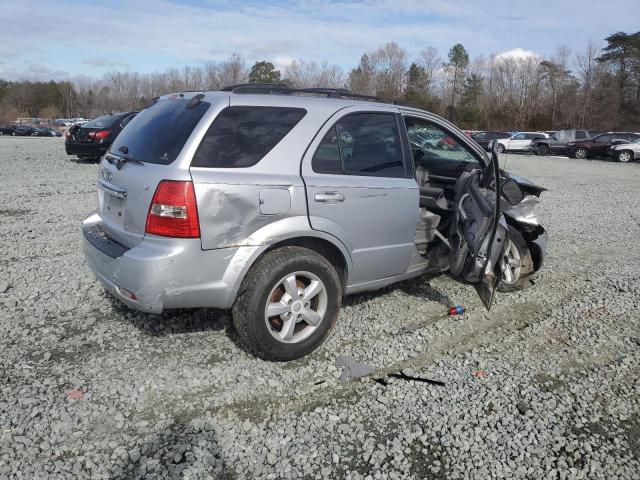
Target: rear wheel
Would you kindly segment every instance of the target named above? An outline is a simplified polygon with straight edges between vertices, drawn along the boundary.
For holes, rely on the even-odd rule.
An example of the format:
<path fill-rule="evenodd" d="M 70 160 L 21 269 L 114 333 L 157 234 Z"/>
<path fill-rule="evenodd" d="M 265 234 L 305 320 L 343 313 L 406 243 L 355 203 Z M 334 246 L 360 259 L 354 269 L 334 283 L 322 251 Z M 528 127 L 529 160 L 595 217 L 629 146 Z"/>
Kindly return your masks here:
<path fill-rule="evenodd" d="M 633 160 L 633 156 L 632 152 L 627 150 L 623 150 L 618 153 L 616 159 L 620 162 L 626 163 L 629 162 Z"/>
<path fill-rule="evenodd" d="M 342 293 L 340 280 L 334 267 L 326 258 L 311 250 L 301 247 L 283 247 L 267 253 L 253 266 L 243 281 L 233 309 L 234 325 L 242 342 L 252 353 L 267 360 L 284 361 L 299 358 L 311 352 L 323 342 L 336 322 L 340 309 Z"/>
<path fill-rule="evenodd" d="M 497 152 L 500 153 L 504 153 L 505 151 L 505 147 L 504 145 L 499 143 L 497 146 Z"/>
<path fill-rule="evenodd" d="M 509 226 L 509 243 L 502 260 L 501 267 L 503 277 L 496 290 L 502 292 L 510 292 L 520 290 L 525 288 L 529 285 L 528 278 L 533 271 L 533 262 L 530 251 L 524 239 L 520 233 L 516 228 Z"/>
<path fill-rule="evenodd" d="M 540 155 L 548 155 L 550 152 L 549 146 L 542 144 L 537 146 L 537 153 Z"/>
<path fill-rule="evenodd" d="M 575 155 L 575 158 L 579 159 L 583 159 L 587 158 L 588 152 L 585 148 L 577 148 L 574 155 Z"/>

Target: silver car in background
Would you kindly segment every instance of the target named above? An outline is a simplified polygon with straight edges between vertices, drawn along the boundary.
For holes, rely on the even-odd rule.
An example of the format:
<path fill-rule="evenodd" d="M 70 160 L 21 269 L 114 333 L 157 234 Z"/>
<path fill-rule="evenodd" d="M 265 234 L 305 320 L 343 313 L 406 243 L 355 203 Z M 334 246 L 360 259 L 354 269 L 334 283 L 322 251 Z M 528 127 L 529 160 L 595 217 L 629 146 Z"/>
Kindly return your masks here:
<path fill-rule="evenodd" d="M 87 263 L 110 292 L 131 308 L 155 314 L 169 308 L 232 308 L 235 328 L 246 347 L 258 356 L 273 360 L 290 360 L 310 353 L 325 339 L 337 319 L 343 295 L 375 289 L 426 273 L 446 272 L 462 282 L 474 285 L 488 309 L 496 289 L 507 291 L 523 288 L 543 263 L 547 237 L 533 210 L 543 189 L 498 169 L 496 152 L 490 156 L 452 124 L 428 112 L 338 90 L 315 89 L 303 90 L 267 85 L 239 85 L 221 91 L 165 95 L 141 111 L 122 131 L 100 163 L 96 211 L 82 223 Z"/>
<path fill-rule="evenodd" d="M 640 139 L 633 142 L 625 143 L 620 143 L 612 145 L 609 150 L 609 155 L 614 159 L 620 162 L 624 163 L 634 161 L 640 159 Z"/>

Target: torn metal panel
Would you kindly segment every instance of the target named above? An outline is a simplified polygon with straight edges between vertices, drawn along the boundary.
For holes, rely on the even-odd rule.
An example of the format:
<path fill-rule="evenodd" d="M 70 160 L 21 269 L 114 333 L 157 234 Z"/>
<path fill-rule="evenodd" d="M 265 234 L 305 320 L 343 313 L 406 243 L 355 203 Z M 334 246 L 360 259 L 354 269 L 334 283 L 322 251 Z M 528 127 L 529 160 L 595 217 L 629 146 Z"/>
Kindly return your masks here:
<path fill-rule="evenodd" d="M 533 195 L 527 195 L 521 202 L 515 205 L 511 205 L 505 202 L 502 202 L 502 212 L 517 222 L 535 226 L 539 226 L 539 221 L 536 212 L 536 205 L 540 202 L 539 198 Z"/>

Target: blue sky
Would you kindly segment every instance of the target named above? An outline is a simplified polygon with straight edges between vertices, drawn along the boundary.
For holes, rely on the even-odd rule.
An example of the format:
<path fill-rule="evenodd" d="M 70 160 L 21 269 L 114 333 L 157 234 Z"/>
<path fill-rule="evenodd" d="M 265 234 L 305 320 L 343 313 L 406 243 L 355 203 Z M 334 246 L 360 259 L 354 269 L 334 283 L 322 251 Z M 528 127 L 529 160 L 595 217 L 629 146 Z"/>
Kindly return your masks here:
<path fill-rule="evenodd" d="M 361 55 L 388 41 L 397 41 L 414 58 L 427 46 L 437 47 L 443 57 L 454 43 L 461 42 L 473 57 L 520 49 L 550 56 L 560 44 L 575 50 L 582 50 L 590 39 L 599 43 L 610 33 L 620 30 L 630 32 L 640 29 L 637 0 L 611 0 L 605 4 L 591 0 L 487 1 L 460 0 L 409 1 L 391 0 L 267 0 L 258 1 L 180 0 L 145 1 L 102 0 L 0 0 L 0 78 L 44 80 L 86 76 L 100 78 L 109 70 L 126 70 L 148 72 L 223 60 L 238 51 L 250 62 L 265 59 L 282 66 L 294 59 L 327 61 L 347 69 L 356 64 Z"/>

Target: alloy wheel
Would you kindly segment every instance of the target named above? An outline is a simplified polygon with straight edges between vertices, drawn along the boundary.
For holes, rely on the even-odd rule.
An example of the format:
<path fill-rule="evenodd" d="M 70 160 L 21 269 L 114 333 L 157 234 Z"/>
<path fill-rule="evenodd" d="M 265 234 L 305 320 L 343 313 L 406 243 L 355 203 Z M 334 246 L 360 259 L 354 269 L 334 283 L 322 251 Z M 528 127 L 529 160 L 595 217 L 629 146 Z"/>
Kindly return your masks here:
<path fill-rule="evenodd" d="M 575 157 L 579 159 L 583 159 L 586 158 L 587 154 L 587 151 L 584 149 L 582 148 L 578 148 L 575 153 Z"/>
<path fill-rule="evenodd" d="M 631 153 L 627 151 L 623 151 L 618 154 L 618 161 L 623 162 L 627 162 L 631 161 Z"/>
<path fill-rule="evenodd" d="M 319 277 L 312 273 L 304 271 L 299 271 L 289 274 L 277 282 L 268 296 L 265 308 L 265 321 L 270 334 L 277 340 L 284 343 L 298 343 L 311 335 L 318 327 L 324 319 L 328 304 L 328 297 L 326 289 Z"/>
<path fill-rule="evenodd" d="M 522 266 L 522 261 L 520 253 L 517 247 L 513 241 L 510 240 L 506 251 L 503 257 L 501 268 L 503 276 L 502 281 L 507 284 L 515 284 L 520 278 Z"/>

